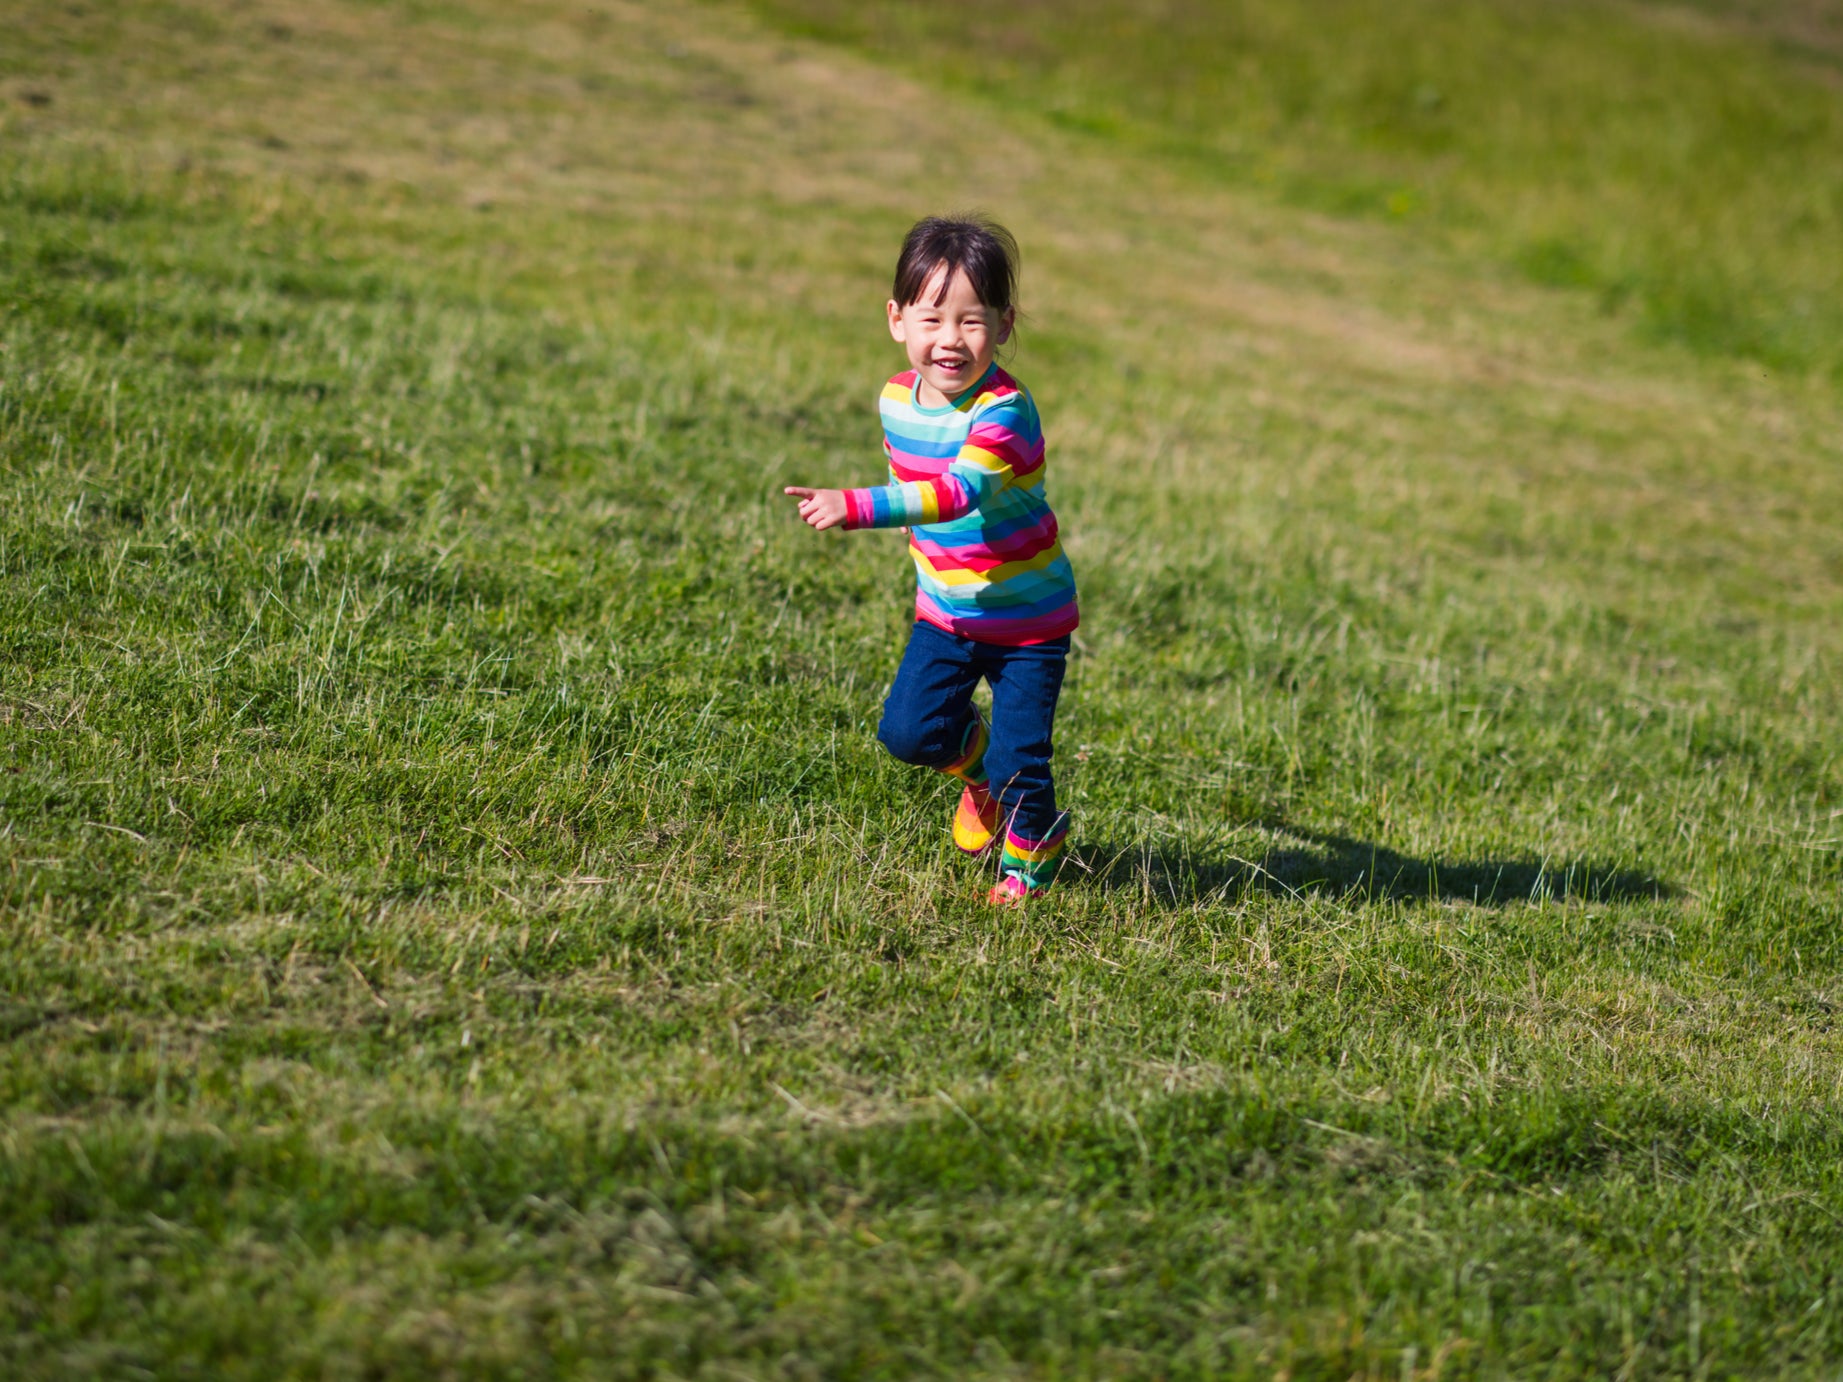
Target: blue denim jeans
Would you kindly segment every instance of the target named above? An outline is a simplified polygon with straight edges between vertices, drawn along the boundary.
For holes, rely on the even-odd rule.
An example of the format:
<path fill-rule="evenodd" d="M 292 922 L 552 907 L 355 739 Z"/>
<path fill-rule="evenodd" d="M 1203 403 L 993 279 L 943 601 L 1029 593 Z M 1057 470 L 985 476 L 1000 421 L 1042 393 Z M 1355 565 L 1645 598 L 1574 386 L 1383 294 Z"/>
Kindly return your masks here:
<path fill-rule="evenodd" d="M 1001 806 L 1001 818 L 1015 833 L 1033 840 L 1047 839 L 1061 828 L 1051 768 L 1053 718 L 1067 663 L 1069 637 L 1023 647 L 992 645 L 952 634 L 924 621 L 917 621 L 884 707 L 877 738 L 896 757 L 905 763 L 939 768 L 959 758 L 973 716 L 972 695 L 981 677 L 991 688 L 993 706 L 985 764 L 991 793 Z"/>

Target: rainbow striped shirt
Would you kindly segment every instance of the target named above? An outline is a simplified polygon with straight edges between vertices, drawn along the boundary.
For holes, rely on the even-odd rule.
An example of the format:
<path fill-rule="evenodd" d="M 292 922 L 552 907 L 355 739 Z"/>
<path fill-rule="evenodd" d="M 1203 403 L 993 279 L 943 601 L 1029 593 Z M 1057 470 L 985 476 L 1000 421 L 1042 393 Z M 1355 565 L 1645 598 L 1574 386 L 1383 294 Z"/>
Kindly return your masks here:
<path fill-rule="evenodd" d="M 880 407 L 892 484 L 848 490 L 846 528 L 910 527 L 910 550 L 918 573 L 917 616 L 955 635 L 1012 647 L 1040 643 L 1071 632 L 1079 625 L 1075 585 L 1044 490 L 1044 447 L 1038 410 L 1027 390 L 994 364 L 979 381 L 946 406 L 924 407 L 916 398 L 917 374 L 912 370 L 896 375 L 883 388 Z"/>

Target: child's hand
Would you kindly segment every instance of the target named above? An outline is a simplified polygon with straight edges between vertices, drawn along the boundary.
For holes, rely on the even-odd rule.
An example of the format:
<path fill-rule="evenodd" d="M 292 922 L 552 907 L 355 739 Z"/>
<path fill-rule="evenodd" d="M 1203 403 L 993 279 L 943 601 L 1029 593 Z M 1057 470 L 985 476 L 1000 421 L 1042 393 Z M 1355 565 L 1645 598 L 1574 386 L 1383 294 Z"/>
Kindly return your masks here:
<path fill-rule="evenodd" d="M 814 489 L 796 486 L 786 486 L 783 493 L 799 498 L 798 512 L 801 519 L 816 530 L 822 531 L 844 523 L 848 515 L 848 505 L 844 492 L 836 489 Z"/>

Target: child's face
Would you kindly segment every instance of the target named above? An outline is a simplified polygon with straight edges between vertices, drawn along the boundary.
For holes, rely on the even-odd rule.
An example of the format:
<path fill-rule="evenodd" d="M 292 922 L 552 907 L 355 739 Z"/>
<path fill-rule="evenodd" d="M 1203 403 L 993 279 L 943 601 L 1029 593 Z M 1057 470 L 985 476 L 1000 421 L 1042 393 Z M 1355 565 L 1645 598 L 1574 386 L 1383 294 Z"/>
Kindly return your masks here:
<path fill-rule="evenodd" d="M 996 310 L 981 303 L 965 273 L 954 271 L 942 291 L 942 279 L 949 271 L 943 264 L 928 278 L 917 301 L 903 306 L 890 299 L 886 309 L 892 338 L 904 345 L 909 362 L 919 375 L 921 401 L 935 407 L 963 392 L 981 377 L 1013 329 L 1015 309 Z"/>

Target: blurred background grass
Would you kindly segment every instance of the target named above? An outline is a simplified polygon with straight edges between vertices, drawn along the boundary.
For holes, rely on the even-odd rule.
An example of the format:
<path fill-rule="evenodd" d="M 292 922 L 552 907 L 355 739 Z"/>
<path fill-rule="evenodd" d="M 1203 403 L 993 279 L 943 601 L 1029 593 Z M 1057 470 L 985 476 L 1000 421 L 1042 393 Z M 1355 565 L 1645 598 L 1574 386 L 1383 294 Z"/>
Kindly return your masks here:
<path fill-rule="evenodd" d="M 1401 221 L 1415 234 L 1507 264 L 1541 285 L 1579 290 L 1653 339 L 1843 381 L 1843 288 L 1834 247 L 1843 239 L 1843 192 L 1831 171 L 1843 165 L 1837 84 L 1843 71 L 1843 19 L 1827 4 L 1525 5 L 1418 0 L 1404 4 L 1160 3 L 1126 7 L 1101 0 L 985 7 L 945 23 L 921 5 L 764 0 L 752 8 L 792 31 L 854 46 L 931 83 L 1039 116 L 1129 155 L 1177 162 L 1205 178 L 1334 215 Z"/>

